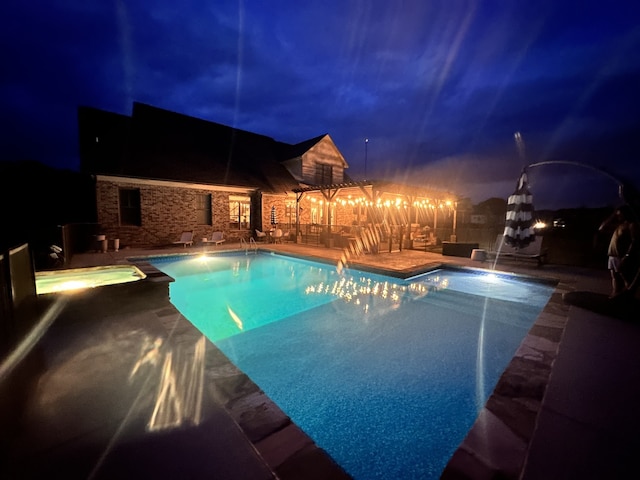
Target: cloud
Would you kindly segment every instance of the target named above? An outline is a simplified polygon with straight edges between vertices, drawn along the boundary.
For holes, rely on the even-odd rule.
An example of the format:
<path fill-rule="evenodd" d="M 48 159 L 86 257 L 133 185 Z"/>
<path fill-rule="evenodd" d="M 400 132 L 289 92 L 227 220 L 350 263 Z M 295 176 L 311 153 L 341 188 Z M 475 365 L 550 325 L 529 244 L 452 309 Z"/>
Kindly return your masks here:
<path fill-rule="evenodd" d="M 632 166 L 640 154 L 637 113 L 640 109 L 640 28 L 636 27 L 640 11 L 638 2 L 579 4 L 549 0 L 497 4 L 475 0 L 436 2 L 408 0 L 402 2 L 317 0 L 301 3 L 278 0 L 268 3 L 220 0 L 214 3 L 194 0 L 179 5 L 168 1 L 77 2 L 69 0 L 22 2 L 9 0 L 0 31 L 0 47 L 4 69 L 0 84 L 0 123 L 5 133 L 0 140 L 0 156 L 34 158 L 53 164 L 77 165 L 76 108 L 84 104 L 128 115 L 134 100 L 262 134 L 293 144 L 329 132 L 350 165 L 352 177 L 363 178 L 366 157 L 367 173 L 447 182 L 478 194 L 509 191 L 522 163 L 558 158 L 596 164 L 603 162 L 640 182 L 640 172 Z M 519 159 L 512 135 L 521 131 L 526 145 L 526 159 Z M 370 139 L 366 153 L 363 139 Z"/>

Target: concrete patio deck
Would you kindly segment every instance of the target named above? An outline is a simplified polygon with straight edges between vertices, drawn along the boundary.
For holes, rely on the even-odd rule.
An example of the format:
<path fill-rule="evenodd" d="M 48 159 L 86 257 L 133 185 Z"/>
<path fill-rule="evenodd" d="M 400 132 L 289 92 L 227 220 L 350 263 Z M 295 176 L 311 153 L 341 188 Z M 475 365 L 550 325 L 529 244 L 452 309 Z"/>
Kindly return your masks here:
<path fill-rule="evenodd" d="M 41 478 L 56 473 L 68 478 L 179 478 L 308 479 L 349 478 L 347 474 L 283 414 L 244 374 L 236 369 L 209 341 L 202 349 L 201 335 L 167 301 L 156 294 L 124 295 L 118 291 L 105 298 L 90 296 L 67 305 L 45 333 L 22 367 L 33 379 L 20 402 L 22 414 L 13 418 L 11 435 L 3 439 L 0 472 L 2 478 Z M 580 290 L 604 295 L 610 290 L 608 271 L 547 265 L 541 268 L 525 261 L 499 261 L 496 270 L 557 280 L 556 293 L 531 329 L 470 432 L 443 473 L 443 478 L 583 479 L 640 478 L 640 469 L 634 455 L 638 451 L 640 419 L 635 407 L 640 402 L 640 325 L 565 304 L 561 294 Z M 407 249 L 397 253 L 363 255 L 351 260 L 351 266 L 387 270 L 401 274 L 444 263 L 471 268 L 493 268 L 493 264 Z M 80 254 L 72 257 L 70 268 L 127 263 L 128 258 L 240 248 L 232 245 Z M 284 243 L 265 248 L 338 262 L 343 251 Z M 175 392 L 201 387 L 200 404 Z M 627 317 L 640 319 L 636 301 Z"/>

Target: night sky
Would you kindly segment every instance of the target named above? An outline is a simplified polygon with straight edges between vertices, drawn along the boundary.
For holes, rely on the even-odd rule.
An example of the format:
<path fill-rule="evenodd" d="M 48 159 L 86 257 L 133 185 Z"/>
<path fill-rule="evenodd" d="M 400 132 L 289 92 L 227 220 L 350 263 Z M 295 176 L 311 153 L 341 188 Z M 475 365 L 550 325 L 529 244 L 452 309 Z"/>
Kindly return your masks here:
<path fill-rule="evenodd" d="M 0 160 L 32 159 L 69 169 L 78 169 L 77 108 L 81 104 L 128 115 L 136 101 L 296 143 L 328 132 L 350 165 L 348 172 L 353 179 L 391 179 L 444 188 L 478 201 L 511 194 L 523 165 L 545 160 L 562 160 L 602 167 L 640 187 L 640 1 L 460 1 L 456 0 L 362 1 L 335 0 L 309 1 L 165 1 L 10 0 L 3 2 L 0 35 Z M 617 204 L 616 183 L 592 170 L 574 166 L 533 168 L 529 174 L 536 209 Z M 523 142 L 514 141 L 518 131 Z"/>

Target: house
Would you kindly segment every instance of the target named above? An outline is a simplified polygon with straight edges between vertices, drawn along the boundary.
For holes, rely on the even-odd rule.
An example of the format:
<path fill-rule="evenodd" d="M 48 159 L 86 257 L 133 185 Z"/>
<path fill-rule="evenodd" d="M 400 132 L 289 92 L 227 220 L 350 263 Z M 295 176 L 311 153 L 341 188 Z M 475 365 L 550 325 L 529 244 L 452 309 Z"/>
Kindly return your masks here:
<path fill-rule="evenodd" d="M 271 206 L 275 206 L 280 218 L 287 218 L 287 199 L 295 202 L 294 190 L 306 182 L 343 180 L 347 163 L 329 136 L 323 135 L 297 145 L 282 143 L 272 138 L 135 102 L 130 117 L 88 107 L 80 107 L 78 112 L 81 170 L 95 176 L 97 220 L 107 238 L 119 238 L 122 245 L 139 246 L 169 244 L 184 230 L 195 230 L 195 238 L 206 237 L 213 230 L 223 231 L 230 240 L 249 237 L 256 229 L 262 229 L 270 225 Z"/>
<path fill-rule="evenodd" d="M 81 171 L 95 177 L 97 221 L 103 234 L 110 239 L 119 238 L 121 245 L 140 247 L 172 244 L 184 230 L 193 230 L 195 241 L 221 230 L 230 242 L 253 236 L 256 230 L 270 229 L 274 220 L 299 240 L 327 244 L 335 234 L 343 234 L 353 227 L 367 224 L 406 225 L 419 218 L 418 206 L 426 207 L 423 219 L 427 221 L 428 214 L 437 215 L 434 205 L 444 205 L 445 192 L 417 190 L 381 182 L 353 182 L 346 173 L 348 164 L 328 133 L 296 144 L 281 143 L 272 138 L 140 103 L 134 102 L 131 116 L 117 114 L 90 107 L 80 107 L 78 113 Z"/>
<path fill-rule="evenodd" d="M 470 223 L 474 225 L 483 225 L 487 224 L 487 215 L 483 214 L 472 214 L 470 217 Z"/>

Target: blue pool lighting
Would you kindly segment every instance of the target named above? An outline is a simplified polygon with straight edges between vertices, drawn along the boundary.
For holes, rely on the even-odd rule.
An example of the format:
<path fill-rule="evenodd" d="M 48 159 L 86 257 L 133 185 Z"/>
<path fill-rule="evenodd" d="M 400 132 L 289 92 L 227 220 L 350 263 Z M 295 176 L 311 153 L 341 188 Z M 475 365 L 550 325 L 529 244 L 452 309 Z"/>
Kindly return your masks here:
<path fill-rule="evenodd" d="M 226 254 L 205 261 L 174 257 L 151 260 L 155 267 L 176 278 L 170 289 L 171 302 L 269 396 L 300 427 L 356 479 L 437 479 L 465 435 L 521 342 L 550 297 L 554 286 L 510 277 L 471 271 L 441 269 L 406 280 L 349 269 L 338 272 L 335 266 L 278 255 Z"/>

